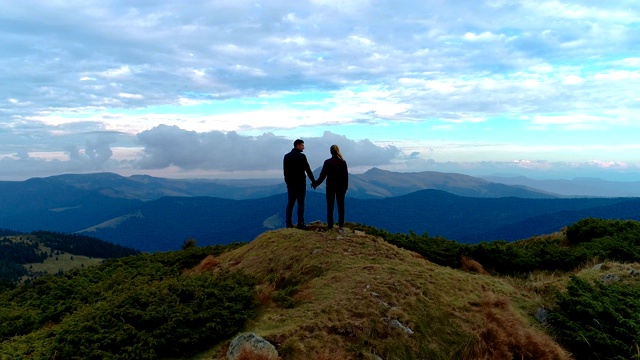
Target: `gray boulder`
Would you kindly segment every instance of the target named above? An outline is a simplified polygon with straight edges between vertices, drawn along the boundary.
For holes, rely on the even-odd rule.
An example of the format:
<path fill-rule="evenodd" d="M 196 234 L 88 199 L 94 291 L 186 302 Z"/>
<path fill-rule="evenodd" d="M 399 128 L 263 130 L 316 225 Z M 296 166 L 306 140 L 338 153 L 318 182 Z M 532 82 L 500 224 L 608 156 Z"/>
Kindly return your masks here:
<path fill-rule="evenodd" d="M 548 316 L 548 310 L 546 310 L 544 306 L 540 306 L 537 310 L 534 316 L 539 322 L 543 324 L 547 324 Z"/>
<path fill-rule="evenodd" d="M 246 349 L 254 353 L 258 353 L 263 355 L 267 358 L 278 359 L 278 352 L 272 344 L 254 333 L 242 333 L 235 337 L 230 344 L 226 355 L 228 360 L 237 360 L 244 347 Z"/>
<path fill-rule="evenodd" d="M 406 326 L 400 323 L 397 319 L 383 318 L 382 320 L 386 323 L 392 327 L 399 329 L 405 333 L 409 335 L 411 335 L 414 333 L 413 330 Z"/>
<path fill-rule="evenodd" d="M 600 281 L 607 283 L 620 281 L 620 277 L 618 275 L 609 273 L 610 274 L 606 274 L 600 277 Z"/>

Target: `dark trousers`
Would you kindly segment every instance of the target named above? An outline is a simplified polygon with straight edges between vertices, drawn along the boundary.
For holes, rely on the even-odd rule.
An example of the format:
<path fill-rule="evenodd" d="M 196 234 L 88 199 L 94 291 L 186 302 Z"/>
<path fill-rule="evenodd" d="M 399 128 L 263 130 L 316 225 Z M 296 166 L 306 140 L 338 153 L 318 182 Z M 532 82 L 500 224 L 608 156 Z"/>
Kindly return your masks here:
<path fill-rule="evenodd" d="M 298 223 L 299 225 L 304 224 L 304 212 L 306 192 L 306 184 L 302 184 L 300 185 L 287 185 L 288 196 L 288 200 L 286 208 L 286 226 L 293 226 L 292 219 L 293 209 L 297 201 L 297 211 Z"/>
<path fill-rule="evenodd" d="M 346 192 L 339 190 L 337 191 L 334 189 L 327 187 L 326 191 L 327 213 L 327 223 L 329 228 L 332 228 L 334 223 L 334 200 L 337 204 L 338 214 L 338 223 L 339 227 L 344 227 L 345 198 Z"/>

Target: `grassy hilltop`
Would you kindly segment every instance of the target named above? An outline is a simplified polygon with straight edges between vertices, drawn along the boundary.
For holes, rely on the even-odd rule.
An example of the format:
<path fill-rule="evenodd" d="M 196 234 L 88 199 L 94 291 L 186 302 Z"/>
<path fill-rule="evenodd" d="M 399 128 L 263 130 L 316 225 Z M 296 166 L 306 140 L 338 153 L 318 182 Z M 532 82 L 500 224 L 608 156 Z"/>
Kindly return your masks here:
<path fill-rule="evenodd" d="M 264 234 L 246 246 L 221 255 L 218 260 L 221 267 L 242 270 L 260 279 L 260 298 L 266 310 L 247 323 L 245 330 L 257 333 L 274 343 L 283 357 L 297 359 L 338 359 L 363 358 L 374 353 L 385 359 L 476 359 L 492 353 L 493 358 L 507 358 L 524 356 L 528 358 L 568 358 L 565 352 L 533 322 L 530 316 L 539 304 L 507 281 L 495 277 L 462 271 L 436 265 L 413 252 L 396 247 L 379 238 L 358 232 L 348 232 L 344 237 L 335 232 L 319 233 L 294 230 L 281 230 Z M 395 319 L 414 332 L 411 336 L 396 328 L 390 327 L 384 319 Z"/>
<path fill-rule="evenodd" d="M 350 223 L 345 235 L 318 225 L 310 231 L 283 229 L 265 232 L 250 243 L 200 248 L 188 240 L 180 251 L 124 257 L 56 276 L 35 279 L 31 284 L 0 292 L 0 358 L 191 359 L 224 359 L 230 340 L 239 332 L 254 332 L 275 345 L 281 359 L 578 359 L 626 359 L 639 357 L 640 329 L 640 222 L 587 219 L 555 234 L 514 243 L 497 242 L 467 246 L 443 239 L 413 234 L 390 234 L 384 231 Z M 541 324 L 533 315 L 543 306 L 549 311 L 547 324 Z M 269 358 L 258 354 L 245 354 L 244 360 Z M 568 270 L 556 268 L 575 262 Z"/>

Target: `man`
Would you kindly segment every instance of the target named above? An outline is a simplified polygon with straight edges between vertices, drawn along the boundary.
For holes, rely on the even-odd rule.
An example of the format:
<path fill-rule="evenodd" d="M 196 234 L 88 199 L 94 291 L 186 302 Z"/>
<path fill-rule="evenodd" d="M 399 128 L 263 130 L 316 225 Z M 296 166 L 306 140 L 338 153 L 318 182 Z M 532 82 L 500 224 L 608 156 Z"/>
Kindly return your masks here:
<path fill-rule="evenodd" d="M 298 228 L 303 229 L 308 229 L 304 221 L 304 205 L 306 193 L 306 175 L 310 178 L 311 182 L 314 183 L 315 179 L 306 157 L 303 153 L 305 146 L 303 140 L 298 139 L 293 142 L 294 147 L 290 152 L 285 155 L 283 160 L 284 180 L 287 185 L 288 199 L 286 210 L 286 225 L 289 229 L 293 227 L 292 217 L 294 204 L 297 202 L 297 206 Z"/>

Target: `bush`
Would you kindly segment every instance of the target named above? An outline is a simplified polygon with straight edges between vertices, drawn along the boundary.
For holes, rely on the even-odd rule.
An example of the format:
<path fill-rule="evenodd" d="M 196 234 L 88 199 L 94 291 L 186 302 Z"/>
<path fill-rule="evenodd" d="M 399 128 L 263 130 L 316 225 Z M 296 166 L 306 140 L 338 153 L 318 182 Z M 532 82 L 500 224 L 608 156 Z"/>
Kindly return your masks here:
<path fill-rule="evenodd" d="M 207 348 L 237 332 L 247 319 L 255 315 L 256 301 L 255 279 L 241 273 L 222 272 L 215 275 L 210 274 L 188 275 L 186 271 L 209 255 L 218 255 L 225 250 L 238 245 L 226 247 L 190 248 L 184 251 L 148 254 L 109 260 L 98 266 L 75 270 L 58 276 L 46 276 L 24 285 L 0 293 L 0 358 L 14 358 L 151 359 L 163 356 L 182 356 Z"/>
<path fill-rule="evenodd" d="M 567 242 L 560 237 L 545 239 L 538 238 L 514 242 L 499 241 L 485 242 L 471 245 L 458 243 L 441 237 L 430 237 L 425 233 L 418 235 L 412 232 L 408 234 L 392 234 L 387 231 L 360 224 L 349 224 L 354 229 L 358 229 L 383 238 L 389 243 L 418 253 L 438 265 L 461 268 L 461 257 L 466 256 L 478 261 L 487 271 L 500 274 L 523 275 L 536 270 L 553 271 L 568 271 L 580 266 L 594 258 L 605 260 L 628 262 L 640 261 L 640 222 L 628 220 L 606 220 L 589 218 L 581 220 L 566 229 Z"/>
<path fill-rule="evenodd" d="M 640 237 L 640 222 L 629 220 L 607 220 L 603 219 L 587 218 L 579 221 L 574 224 L 567 227 L 566 232 L 567 239 L 571 245 L 575 245 L 592 241 L 592 240 L 609 236 L 617 236 L 621 234 L 635 234 L 636 243 Z"/>
<path fill-rule="evenodd" d="M 208 274 L 167 279 L 151 285 L 146 285 L 135 281 L 123 292 L 93 306 L 83 308 L 65 319 L 60 325 L 55 337 L 55 346 L 50 350 L 62 358 L 122 358 L 153 359 L 163 356 L 180 356 L 200 351 L 238 332 L 246 320 L 252 317 L 255 306 L 254 280 L 240 273 L 224 273 L 214 277 Z"/>
<path fill-rule="evenodd" d="M 560 341 L 579 359 L 640 359 L 638 348 L 640 341 L 640 285 L 626 285 L 617 283 L 605 284 L 598 282 L 594 285 L 576 277 L 572 277 L 567 287 L 567 292 L 557 294 L 557 309 L 550 313 L 549 320 Z"/>

